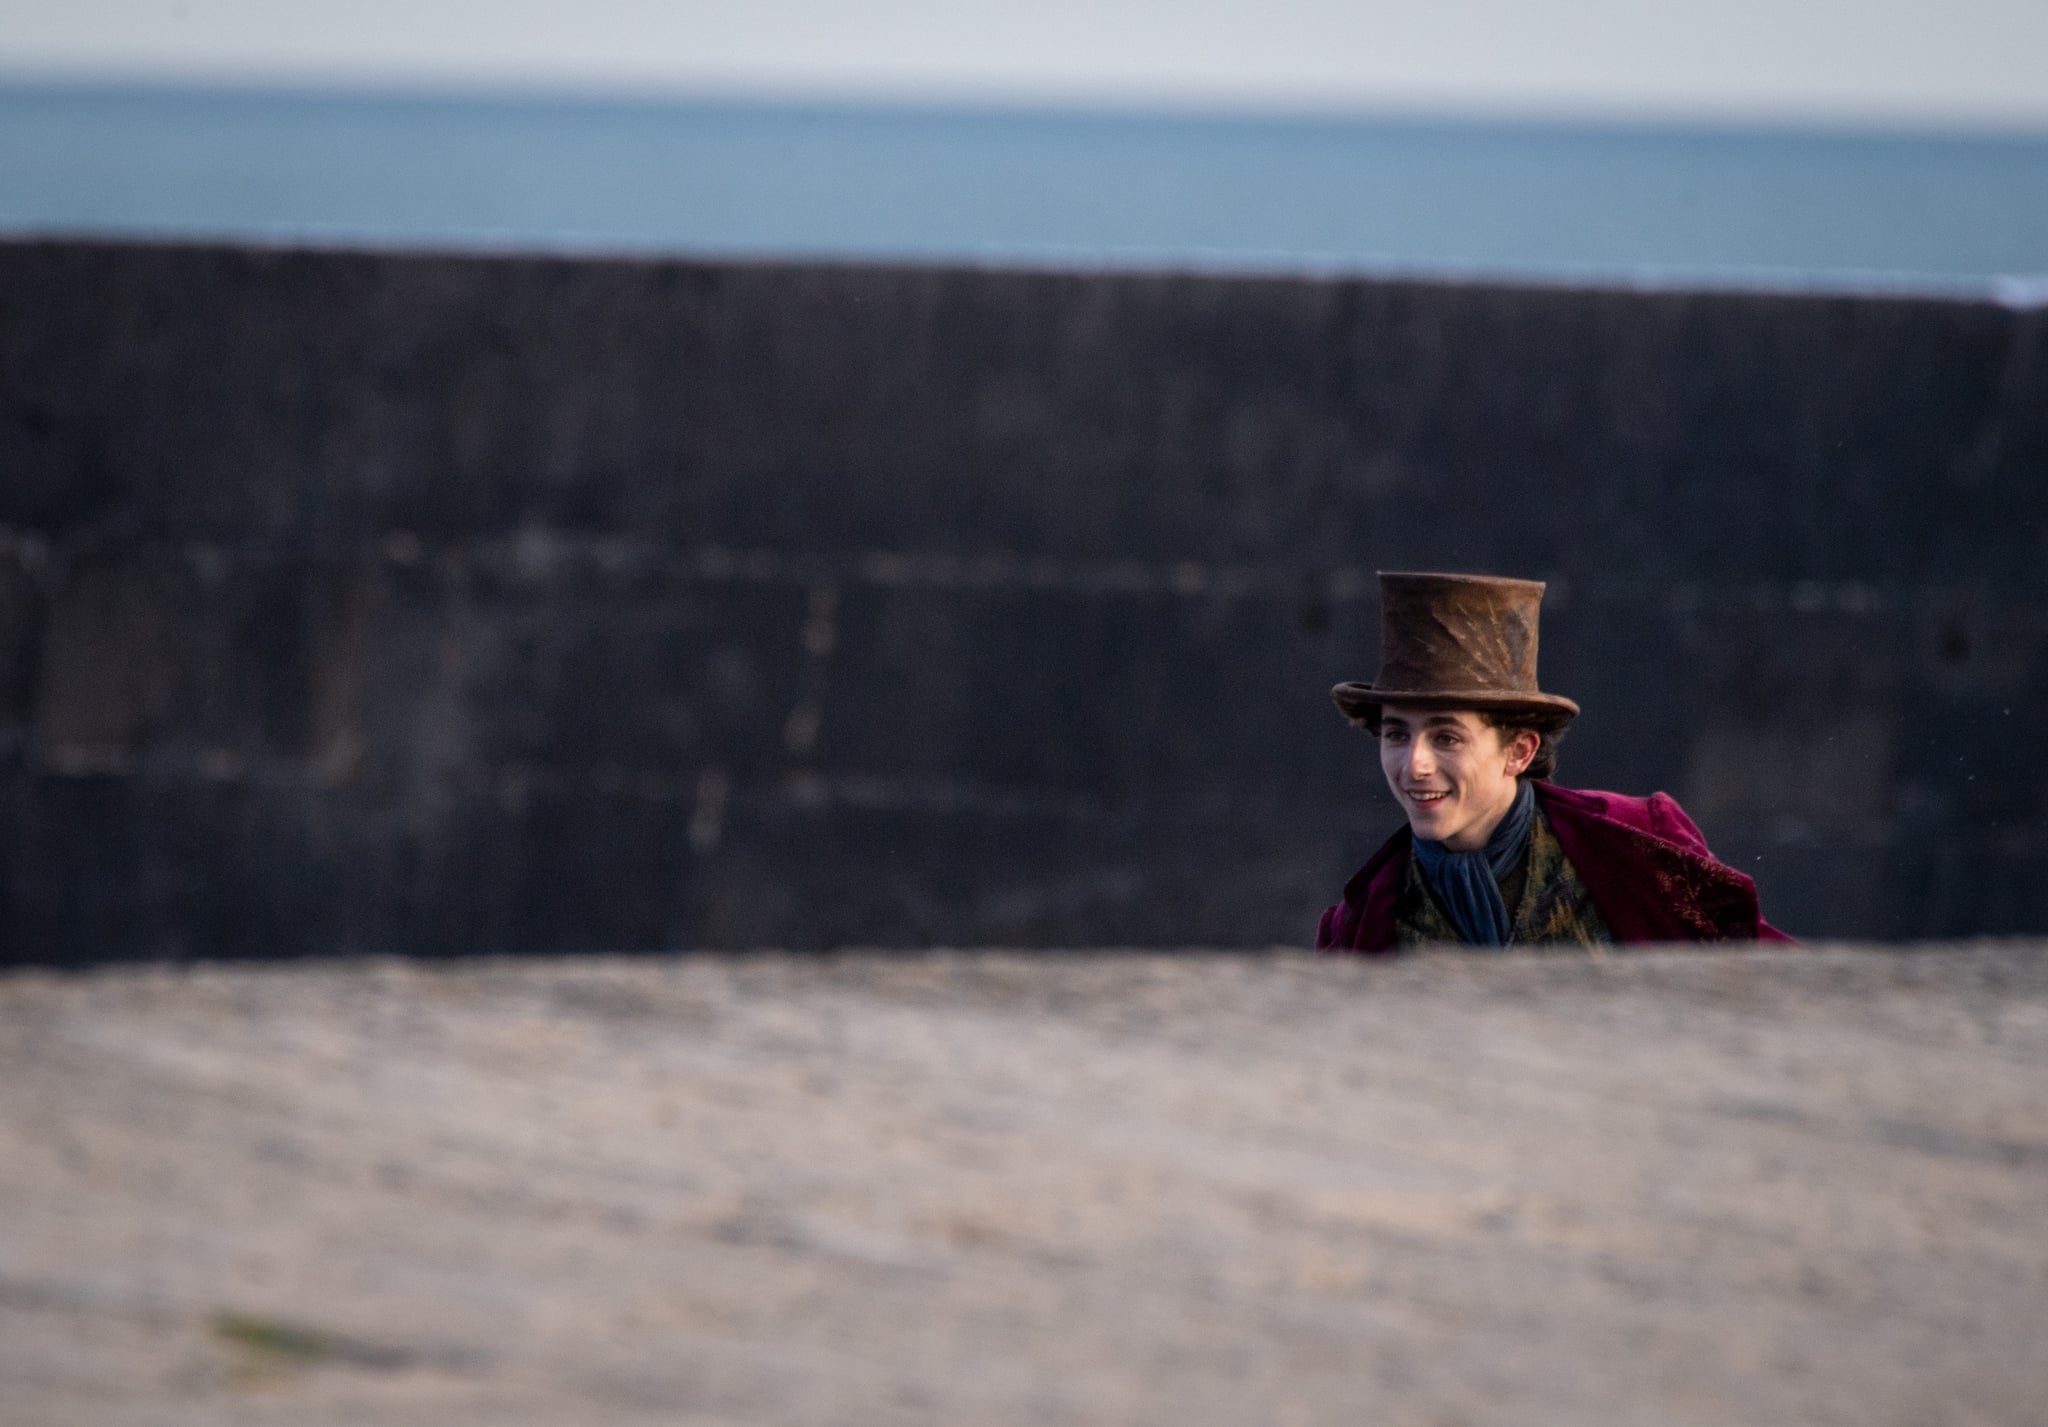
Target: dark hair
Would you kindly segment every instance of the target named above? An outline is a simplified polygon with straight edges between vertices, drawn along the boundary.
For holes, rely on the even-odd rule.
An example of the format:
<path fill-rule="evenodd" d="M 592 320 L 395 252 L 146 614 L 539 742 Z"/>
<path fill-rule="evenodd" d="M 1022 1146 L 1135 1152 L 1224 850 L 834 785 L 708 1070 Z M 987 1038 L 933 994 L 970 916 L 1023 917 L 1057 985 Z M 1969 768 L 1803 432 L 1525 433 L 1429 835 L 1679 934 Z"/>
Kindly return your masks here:
<path fill-rule="evenodd" d="M 1547 780 L 1554 774 L 1557 763 L 1557 748 L 1565 730 L 1565 720 L 1550 715 L 1519 710 L 1479 710 L 1478 715 L 1482 722 L 1505 734 L 1526 730 L 1537 735 L 1540 743 L 1529 765 L 1519 776 L 1526 779 Z"/>

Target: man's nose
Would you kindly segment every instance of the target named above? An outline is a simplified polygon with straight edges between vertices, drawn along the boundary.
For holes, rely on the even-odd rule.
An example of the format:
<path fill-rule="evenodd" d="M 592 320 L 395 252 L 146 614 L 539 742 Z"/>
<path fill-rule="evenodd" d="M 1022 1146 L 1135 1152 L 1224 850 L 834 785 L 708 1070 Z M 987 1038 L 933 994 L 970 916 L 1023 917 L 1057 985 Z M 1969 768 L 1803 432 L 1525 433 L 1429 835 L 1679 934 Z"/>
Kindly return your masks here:
<path fill-rule="evenodd" d="M 1426 748 L 1420 744 L 1410 744 L 1407 761 L 1410 775 L 1417 778 L 1427 777 L 1433 769 L 1433 764 Z"/>

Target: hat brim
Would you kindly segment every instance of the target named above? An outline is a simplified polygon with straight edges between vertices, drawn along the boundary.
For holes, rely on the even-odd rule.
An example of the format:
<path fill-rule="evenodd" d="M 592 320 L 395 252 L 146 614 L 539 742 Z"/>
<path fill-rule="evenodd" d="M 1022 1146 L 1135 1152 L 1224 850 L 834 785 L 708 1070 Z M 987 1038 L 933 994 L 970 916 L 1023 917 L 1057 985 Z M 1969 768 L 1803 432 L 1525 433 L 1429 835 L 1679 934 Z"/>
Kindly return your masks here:
<path fill-rule="evenodd" d="M 1482 710 L 1492 712 L 1524 712 L 1546 717 L 1561 728 L 1580 712 L 1579 704 L 1569 698 L 1545 693 L 1504 693 L 1499 690 L 1470 689 L 1439 689 L 1425 691 L 1378 689 L 1367 683 L 1348 682 L 1335 685 L 1330 694 L 1341 713 L 1352 723 L 1369 728 L 1377 723 L 1380 708 L 1399 707 Z"/>

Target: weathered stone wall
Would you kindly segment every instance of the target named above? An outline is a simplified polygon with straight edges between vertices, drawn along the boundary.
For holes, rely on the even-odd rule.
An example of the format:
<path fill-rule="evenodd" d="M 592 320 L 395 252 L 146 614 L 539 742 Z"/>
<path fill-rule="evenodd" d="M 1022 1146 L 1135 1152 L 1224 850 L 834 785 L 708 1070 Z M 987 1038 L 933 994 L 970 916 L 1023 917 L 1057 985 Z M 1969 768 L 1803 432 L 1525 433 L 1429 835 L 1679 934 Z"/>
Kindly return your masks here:
<path fill-rule="evenodd" d="M 1368 743 L 1338 721 L 1323 691 L 1376 665 L 1375 568 L 1477 568 L 1549 579 L 1543 677 L 1588 708 L 1565 748 L 1563 782 L 1680 795 L 1724 856 L 1756 874 L 1773 918 L 1804 934 L 1900 938 L 2048 928 L 2048 769 L 2039 756 L 2048 681 L 2048 313 L 1975 302 L 1323 281 L 372 255 L 21 242 L 0 247 L 0 953 L 12 958 L 915 943 L 1253 944 L 1296 940 L 1392 822 Z"/>

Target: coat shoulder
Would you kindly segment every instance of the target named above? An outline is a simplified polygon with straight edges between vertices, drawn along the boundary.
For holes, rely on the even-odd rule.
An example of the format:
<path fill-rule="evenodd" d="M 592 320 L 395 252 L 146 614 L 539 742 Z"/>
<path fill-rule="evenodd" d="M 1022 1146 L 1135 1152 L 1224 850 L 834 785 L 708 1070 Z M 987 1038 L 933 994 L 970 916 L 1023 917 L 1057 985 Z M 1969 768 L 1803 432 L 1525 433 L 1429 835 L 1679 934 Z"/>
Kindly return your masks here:
<path fill-rule="evenodd" d="M 1578 790 L 1538 784 L 1546 813 L 1554 817 L 1561 810 L 1568 818 L 1574 815 L 1595 817 L 1644 833 L 1696 856 L 1711 858 L 1712 854 L 1701 831 L 1673 796 L 1661 791 L 1642 797 L 1601 790 Z"/>
<path fill-rule="evenodd" d="M 1753 880 L 1714 857 L 1698 827 L 1674 798 L 1662 791 L 1643 797 L 1593 790 L 1578 790 L 1541 786 L 1543 807 L 1560 839 L 1614 925 L 1619 941 L 1788 939 L 1760 916 Z"/>

